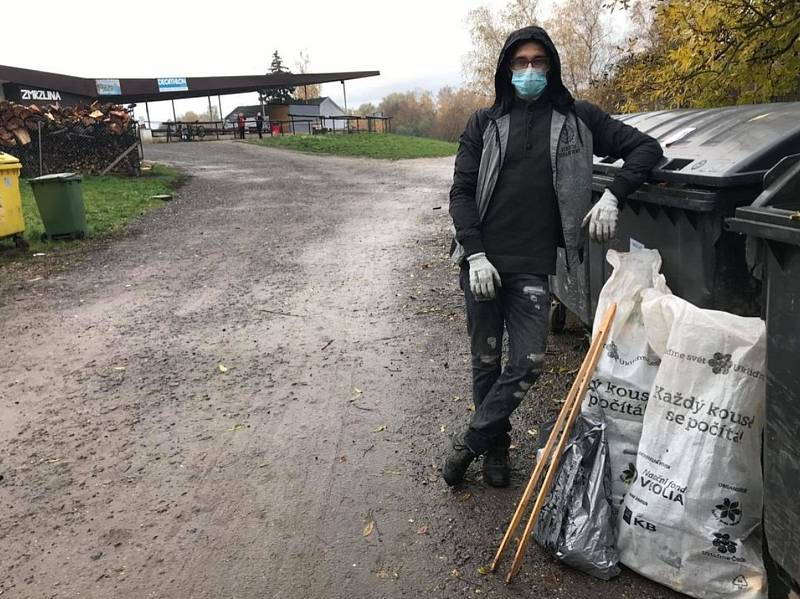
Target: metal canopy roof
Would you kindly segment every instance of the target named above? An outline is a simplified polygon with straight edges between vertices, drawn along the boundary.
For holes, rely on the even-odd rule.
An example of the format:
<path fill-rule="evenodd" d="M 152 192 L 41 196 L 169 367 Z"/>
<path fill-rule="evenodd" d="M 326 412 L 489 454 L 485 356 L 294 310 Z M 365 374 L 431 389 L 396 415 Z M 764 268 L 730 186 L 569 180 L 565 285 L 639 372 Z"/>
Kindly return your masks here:
<path fill-rule="evenodd" d="M 380 71 L 370 71 L 294 74 L 290 73 L 280 73 L 264 75 L 225 76 L 217 77 L 185 77 L 187 90 L 175 91 L 159 91 L 158 78 L 113 79 L 119 82 L 120 94 L 110 95 L 99 95 L 97 89 L 97 80 L 60 74 L 0 65 L 0 82 L 10 82 L 42 89 L 49 89 L 119 103 L 153 101 L 253 92 L 261 90 L 309 85 L 371 77 L 380 75 Z"/>

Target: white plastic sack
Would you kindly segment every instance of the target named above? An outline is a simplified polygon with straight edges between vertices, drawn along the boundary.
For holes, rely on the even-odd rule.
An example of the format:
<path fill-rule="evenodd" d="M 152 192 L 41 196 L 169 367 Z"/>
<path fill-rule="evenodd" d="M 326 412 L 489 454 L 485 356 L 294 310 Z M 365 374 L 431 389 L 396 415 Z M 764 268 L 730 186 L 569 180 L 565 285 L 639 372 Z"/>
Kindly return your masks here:
<path fill-rule="evenodd" d="M 662 293 L 670 293 L 660 269 L 662 263 L 659 251 L 645 249 L 624 254 L 610 249 L 605 257 L 614 270 L 600 293 L 593 334 L 597 335 L 602 318 L 610 304 L 617 303 L 617 312 L 603 352 L 582 405 L 582 411 L 588 415 L 600 411 L 606 423 L 612 481 L 611 496 L 612 509 L 616 515 L 635 472 L 636 455 L 647 401 L 660 361 L 649 347 L 641 312 L 641 293 L 648 288 Z"/>
<path fill-rule="evenodd" d="M 636 477 L 625 498 L 619 523 L 618 542 L 622 563 L 642 574 L 686 594 L 699 598 L 765 599 L 766 580 L 761 551 L 762 479 L 760 452 L 765 396 L 765 325 L 760 319 L 739 317 L 727 313 L 700 309 L 677 297 L 645 291 L 642 309 L 650 346 L 663 358 L 651 391 L 636 462 Z"/>

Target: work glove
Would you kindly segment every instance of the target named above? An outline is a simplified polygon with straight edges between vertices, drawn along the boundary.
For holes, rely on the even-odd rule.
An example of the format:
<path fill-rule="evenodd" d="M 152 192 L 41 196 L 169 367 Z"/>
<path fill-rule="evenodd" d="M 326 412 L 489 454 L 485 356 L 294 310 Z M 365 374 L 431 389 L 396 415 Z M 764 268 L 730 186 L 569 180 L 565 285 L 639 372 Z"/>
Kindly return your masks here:
<path fill-rule="evenodd" d="M 589 234 L 591 239 L 600 243 L 609 241 L 615 238 L 617 233 L 618 207 L 618 200 L 610 190 L 606 189 L 599 200 L 586 215 L 582 222 L 582 226 L 589 224 Z"/>
<path fill-rule="evenodd" d="M 495 282 L 498 288 L 502 286 L 501 279 L 499 273 L 486 257 L 485 253 L 481 252 L 468 256 L 470 281 L 470 288 L 473 295 L 479 300 L 487 300 L 494 299 L 496 295 Z"/>

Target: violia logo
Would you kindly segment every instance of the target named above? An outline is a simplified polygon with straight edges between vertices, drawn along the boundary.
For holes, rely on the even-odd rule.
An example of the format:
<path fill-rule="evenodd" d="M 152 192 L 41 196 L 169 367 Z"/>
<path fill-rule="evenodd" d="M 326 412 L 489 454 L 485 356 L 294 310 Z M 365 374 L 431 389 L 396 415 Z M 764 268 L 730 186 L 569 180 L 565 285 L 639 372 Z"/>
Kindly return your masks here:
<path fill-rule="evenodd" d="M 614 341 L 612 341 L 606 345 L 607 354 L 610 359 L 618 361 L 620 358 L 618 347 Z"/>
<path fill-rule="evenodd" d="M 713 533 L 714 540 L 713 538 L 712 544 L 720 554 L 735 554 L 737 550 L 737 543 L 730 539 L 730 535 L 727 533 L 718 533 Z"/>
<path fill-rule="evenodd" d="M 712 358 L 708 360 L 708 365 L 711 367 L 714 374 L 720 374 L 725 375 L 729 373 L 732 365 L 732 354 L 723 354 L 717 351 Z"/>

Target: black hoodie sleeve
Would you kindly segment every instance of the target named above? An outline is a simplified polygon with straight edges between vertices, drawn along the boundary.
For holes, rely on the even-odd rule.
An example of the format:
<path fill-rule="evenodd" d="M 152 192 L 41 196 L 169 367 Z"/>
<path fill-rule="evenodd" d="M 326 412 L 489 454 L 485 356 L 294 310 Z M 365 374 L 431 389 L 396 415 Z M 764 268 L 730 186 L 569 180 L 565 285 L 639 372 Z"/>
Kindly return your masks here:
<path fill-rule="evenodd" d="M 593 138 L 593 153 L 600 157 L 611 157 L 625 160 L 623 165 L 607 188 L 620 200 L 624 199 L 644 183 L 653 167 L 662 159 L 663 151 L 658 141 L 637 129 L 614 118 L 598 107 L 588 102 L 580 101 L 575 104 L 576 114 L 585 122 L 592 132 Z"/>
<path fill-rule="evenodd" d="M 480 121 L 481 111 L 477 111 L 469 119 L 459 139 L 459 145 L 456 157 L 453 181 L 450 193 L 449 211 L 453 221 L 456 233 L 456 240 L 463 246 L 467 256 L 484 251 L 481 235 L 480 217 L 477 206 L 476 193 L 478 174 L 483 146 L 483 136 Z"/>

